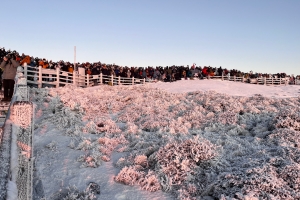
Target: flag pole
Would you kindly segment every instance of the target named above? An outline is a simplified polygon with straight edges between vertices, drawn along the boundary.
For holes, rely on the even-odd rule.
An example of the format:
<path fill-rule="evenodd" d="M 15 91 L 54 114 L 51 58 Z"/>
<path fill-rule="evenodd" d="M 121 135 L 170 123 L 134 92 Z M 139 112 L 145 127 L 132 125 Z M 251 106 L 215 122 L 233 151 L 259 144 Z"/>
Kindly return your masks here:
<path fill-rule="evenodd" d="M 76 65 L 76 46 L 74 46 L 74 70 L 77 71 L 78 71 L 78 69 Z"/>

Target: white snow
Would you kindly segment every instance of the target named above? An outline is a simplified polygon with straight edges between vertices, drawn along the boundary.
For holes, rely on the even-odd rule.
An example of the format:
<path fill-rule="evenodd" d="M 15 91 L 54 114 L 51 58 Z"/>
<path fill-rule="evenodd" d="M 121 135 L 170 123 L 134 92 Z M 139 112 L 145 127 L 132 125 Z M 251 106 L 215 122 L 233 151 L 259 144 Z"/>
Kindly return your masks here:
<path fill-rule="evenodd" d="M 50 199 L 75 199 L 76 194 L 93 199 L 93 195 L 99 199 L 122 200 L 170 199 L 181 198 L 191 199 L 200 197 L 204 199 L 234 197 L 253 199 L 272 197 L 277 198 L 286 195 L 286 199 L 299 198 L 300 187 L 291 185 L 300 185 L 300 158 L 299 125 L 300 87 L 292 85 L 270 86 L 214 80 L 183 80 L 171 83 L 161 82 L 135 86 L 100 86 L 82 89 L 72 87 L 45 89 L 31 89 L 31 99 L 36 105 L 35 116 L 34 151 L 36 172 L 34 176 L 36 191 L 34 195 L 35 199 L 45 198 Z M 129 167 L 128 172 L 136 177 L 129 182 L 132 186 L 116 182 L 115 178 L 124 167 Z M 86 189 L 90 182 L 100 185 L 101 195 Z M 152 192 L 141 189 L 155 190 L 154 185 L 159 180 L 162 189 Z M 200 144 L 202 153 L 206 152 L 207 156 L 197 154 Z M 290 179 L 292 171 L 296 174 L 294 179 Z M 78 189 L 77 193 L 73 189 L 67 189 L 74 186 Z M 167 162 L 174 163 L 170 167 Z"/>
<path fill-rule="evenodd" d="M 296 97 L 300 95 L 300 89 L 299 85 L 261 85 L 245 83 L 229 81 L 215 80 L 211 80 L 206 79 L 202 80 L 185 80 L 173 82 L 161 82 L 153 83 L 149 84 L 150 86 L 160 88 L 173 93 L 178 93 L 198 91 L 216 91 L 214 92 L 235 96 L 244 96 L 249 97 L 258 94 L 262 95 L 266 97 L 284 98 L 291 97 Z"/>

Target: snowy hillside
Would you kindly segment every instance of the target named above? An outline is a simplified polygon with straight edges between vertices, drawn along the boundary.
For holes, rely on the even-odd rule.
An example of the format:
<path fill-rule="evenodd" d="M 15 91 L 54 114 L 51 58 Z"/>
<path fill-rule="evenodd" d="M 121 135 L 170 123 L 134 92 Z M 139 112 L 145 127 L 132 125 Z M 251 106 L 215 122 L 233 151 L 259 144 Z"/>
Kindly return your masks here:
<path fill-rule="evenodd" d="M 116 200 L 195 199 L 300 199 L 300 86 L 268 86 L 212 80 L 195 80 L 170 83 L 155 83 L 137 86 L 99 86 L 85 89 L 72 87 L 31 90 L 31 99 L 35 104 L 34 154 L 36 158 L 34 179 L 35 199 L 104 199 Z"/>

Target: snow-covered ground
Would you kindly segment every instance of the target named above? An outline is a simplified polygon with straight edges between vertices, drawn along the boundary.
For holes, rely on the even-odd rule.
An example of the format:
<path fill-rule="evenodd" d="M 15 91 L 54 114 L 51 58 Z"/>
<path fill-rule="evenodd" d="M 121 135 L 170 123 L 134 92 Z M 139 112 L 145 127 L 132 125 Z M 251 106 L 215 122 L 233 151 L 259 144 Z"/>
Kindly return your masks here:
<path fill-rule="evenodd" d="M 151 85 L 151 86 L 163 89 L 170 92 L 174 93 L 178 93 L 198 91 L 204 91 L 202 92 L 211 91 L 216 91 L 214 92 L 235 96 L 244 96 L 249 97 L 258 94 L 260 94 L 266 97 L 286 98 L 289 97 L 298 97 L 300 94 L 300 85 L 260 85 L 252 84 L 237 82 L 217 80 L 211 80 L 205 79 L 203 80 L 186 80 L 169 83 L 161 82 L 156 83 Z"/>
<path fill-rule="evenodd" d="M 35 199 L 107 199 L 111 200 L 182 199 L 223 199 L 227 198 L 248 199 L 300 199 L 300 86 L 267 86 L 215 80 L 183 80 L 171 83 L 161 82 L 135 86 L 99 86 L 86 89 L 71 87 L 31 90 L 31 99 L 35 104 L 35 121 L 34 144 L 35 163 L 34 188 Z"/>

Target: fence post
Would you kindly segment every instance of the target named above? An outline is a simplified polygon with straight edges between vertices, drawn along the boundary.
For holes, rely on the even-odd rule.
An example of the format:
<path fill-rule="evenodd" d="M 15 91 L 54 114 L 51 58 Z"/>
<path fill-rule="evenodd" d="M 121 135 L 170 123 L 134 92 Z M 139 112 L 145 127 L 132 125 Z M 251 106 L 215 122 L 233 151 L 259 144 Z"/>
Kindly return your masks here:
<path fill-rule="evenodd" d="M 132 85 L 134 85 L 134 75 L 132 78 Z"/>
<path fill-rule="evenodd" d="M 143 84 L 145 84 L 145 77 L 143 80 Z"/>
<path fill-rule="evenodd" d="M 264 77 L 264 85 L 266 85 L 266 77 Z"/>
<path fill-rule="evenodd" d="M 222 79 L 221 77 L 222 81 L 224 81 L 223 72 L 222 75 Z"/>
<path fill-rule="evenodd" d="M 288 79 L 285 78 L 284 81 L 285 79 L 285 85 L 289 84 L 288 83 Z"/>
<path fill-rule="evenodd" d="M 56 88 L 58 88 L 60 84 L 60 69 L 58 66 L 56 69 L 56 74 L 57 78 L 56 83 Z"/>
<path fill-rule="evenodd" d="M 102 72 L 101 74 L 100 72 L 100 84 L 103 84 Z"/>
<path fill-rule="evenodd" d="M 38 84 L 38 88 L 41 88 L 42 86 L 42 66 L 39 66 L 39 77 Z"/>
<path fill-rule="evenodd" d="M 86 73 L 87 81 L 87 87 L 89 87 L 89 80 L 90 82 L 89 78 L 90 78 L 88 73 L 87 75 Z"/>
<path fill-rule="evenodd" d="M 76 71 L 73 71 L 73 85 L 76 86 L 77 85 L 76 80 Z"/>
<path fill-rule="evenodd" d="M 273 86 L 273 75 L 271 78 L 272 84 Z"/>
<path fill-rule="evenodd" d="M 111 76 L 111 86 L 113 86 L 113 73 Z"/>
<path fill-rule="evenodd" d="M 236 82 L 236 76 L 234 74 L 234 82 Z"/>
<path fill-rule="evenodd" d="M 27 68 L 28 70 L 27 65 L 27 63 L 24 63 L 24 75 L 26 78 L 26 80 L 28 80 L 27 73 Z"/>
<path fill-rule="evenodd" d="M 281 76 L 279 79 L 279 85 L 281 85 Z"/>
<path fill-rule="evenodd" d="M 118 77 L 118 85 L 122 84 L 121 83 L 121 79 L 119 75 Z"/>

